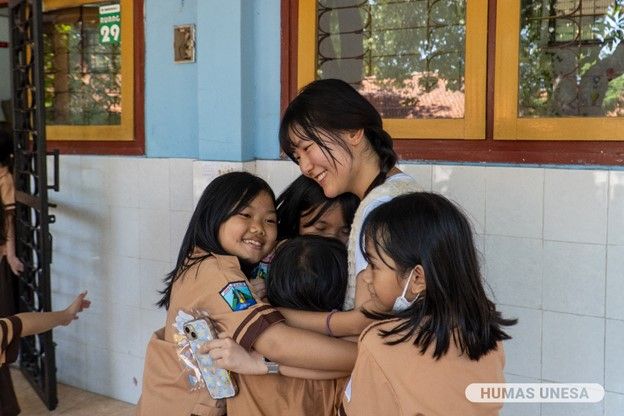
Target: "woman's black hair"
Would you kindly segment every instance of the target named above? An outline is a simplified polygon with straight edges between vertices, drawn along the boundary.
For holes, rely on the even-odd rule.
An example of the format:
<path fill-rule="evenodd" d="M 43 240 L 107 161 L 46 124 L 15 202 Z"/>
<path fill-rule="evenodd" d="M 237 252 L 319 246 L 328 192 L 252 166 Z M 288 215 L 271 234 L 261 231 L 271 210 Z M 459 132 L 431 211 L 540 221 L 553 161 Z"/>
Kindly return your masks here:
<path fill-rule="evenodd" d="M 351 155 L 350 147 L 338 136 L 340 132 L 362 130 L 375 153 L 379 156 L 380 164 L 380 172 L 370 185 L 365 194 L 385 181 L 387 174 L 395 165 L 397 161 L 397 155 L 393 149 L 393 142 L 391 137 L 383 128 L 382 118 L 380 114 L 371 103 L 346 82 L 336 79 L 325 79 L 314 81 L 304 87 L 290 103 L 285 111 L 281 121 L 279 132 L 280 145 L 283 151 L 295 162 L 294 151 L 290 136 L 291 131 L 302 140 L 310 140 L 317 144 L 320 148 L 335 164 L 337 161 L 329 148 L 321 138 L 320 132 Z"/>
<path fill-rule="evenodd" d="M 364 221 L 360 242 L 362 247 L 366 247 L 364 255 L 368 261 L 372 250 L 377 253 L 383 253 L 394 261 L 397 275 L 404 276 L 418 264 L 424 269 L 426 289 L 408 309 L 393 314 L 365 312 L 373 319 L 402 318 L 399 324 L 390 330 L 379 330 L 382 337 L 393 337 L 387 344 L 393 345 L 413 338 L 423 355 L 431 343 L 435 343 L 434 358 L 438 359 L 447 353 L 451 339 L 471 360 L 477 360 L 495 348 L 498 341 L 511 338 L 501 327 L 514 325 L 518 320 L 503 318 L 493 302 L 488 299 L 484 288 L 471 228 L 467 219 L 454 204 L 442 196 L 431 193 L 420 192 L 402 195 L 374 209 Z"/>
<path fill-rule="evenodd" d="M 196 207 L 184 236 L 175 267 L 164 279 L 166 286 L 160 293 L 163 295 L 157 305 L 168 309 L 170 302 L 172 287 L 175 281 L 189 268 L 208 257 L 213 253 L 223 255 L 227 254 L 218 240 L 218 233 L 221 224 L 240 211 L 262 192 L 266 192 L 275 203 L 274 193 L 271 188 L 263 179 L 246 172 L 231 172 L 220 176 L 213 180 L 205 189 Z M 193 255 L 195 249 L 200 249 L 208 254 Z"/>
<path fill-rule="evenodd" d="M 266 282 L 268 300 L 273 306 L 286 307 L 300 310 L 319 311 L 329 311 L 342 308 L 346 292 L 348 276 L 347 263 L 347 250 L 343 243 L 336 239 L 312 235 L 306 235 L 287 240 L 278 247 L 270 267 Z"/>
<path fill-rule="evenodd" d="M 359 203 L 359 198 L 353 194 L 349 193 L 345 193 L 333 198 L 328 198 L 324 195 L 323 190 L 317 182 L 305 176 L 301 175 L 284 190 L 277 199 L 276 205 L 276 209 L 278 221 L 278 240 L 290 239 L 299 235 L 300 219 L 311 212 L 320 207 L 319 211 L 305 224 L 301 225 L 307 227 L 315 223 L 326 211 L 337 203 L 339 204 L 342 210 L 344 224 L 351 225 L 356 210 Z"/>

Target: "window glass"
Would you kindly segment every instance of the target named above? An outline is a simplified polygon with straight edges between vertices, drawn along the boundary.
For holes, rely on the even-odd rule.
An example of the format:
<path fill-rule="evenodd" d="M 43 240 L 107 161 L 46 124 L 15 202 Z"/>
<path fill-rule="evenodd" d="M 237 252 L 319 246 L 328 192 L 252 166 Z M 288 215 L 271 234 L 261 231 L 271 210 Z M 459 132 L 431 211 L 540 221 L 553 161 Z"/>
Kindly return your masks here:
<path fill-rule="evenodd" d="M 43 35 L 44 41 L 44 64 L 46 121 L 47 125 L 120 125 L 122 113 L 121 87 L 122 79 L 121 39 L 117 42 L 101 42 L 99 8 L 103 3 L 97 3 L 51 11 L 44 13 Z M 119 4 L 119 2 L 109 2 L 108 4 Z"/>
<path fill-rule="evenodd" d="M 524 117 L 624 117 L 624 38 L 624 0 L 522 0 L 520 18 L 519 78 L 518 87 L 518 117 Z"/>
<path fill-rule="evenodd" d="M 465 101 L 464 97 L 465 65 L 465 29 L 466 1 L 443 0 L 319 0 L 317 4 L 317 43 L 316 78 L 340 78 L 350 83 L 371 101 L 385 118 L 411 119 L 416 118 L 435 118 L 452 119 L 464 117 Z"/>

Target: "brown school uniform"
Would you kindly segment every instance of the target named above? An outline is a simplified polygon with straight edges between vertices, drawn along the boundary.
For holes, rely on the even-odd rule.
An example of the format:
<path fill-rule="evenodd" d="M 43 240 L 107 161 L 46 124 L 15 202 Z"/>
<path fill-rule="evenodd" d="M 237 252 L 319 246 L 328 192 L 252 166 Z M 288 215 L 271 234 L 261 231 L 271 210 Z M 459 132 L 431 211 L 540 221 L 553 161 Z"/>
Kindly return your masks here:
<path fill-rule="evenodd" d="M 214 255 L 189 269 L 174 284 L 165 327 L 155 333 L 149 343 L 145 363 L 142 394 L 137 411 L 137 415 L 224 415 L 227 407 L 227 416 L 248 415 L 333 415 L 337 410 L 346 379 L 330 380 L 304 380 L 275 375 L 252 376 L 234 375 L 240 392 L 235 397 L 222 401 L 213 400 L 204 387 L 191 391 L 177 353 L 175 341 L 176 333 L 174 322 L 179 310 L 196 316 L 208 314 L 214 320 L 243 347 L 250 349 L 259 335 L 271 325 L 284 320 L 283 316 L 269 305 L 259 302 L 245 310 L 234 311 L 220 294 L 232 282 L 247 282 L 236 257 Z"/>
<path fill-rule="evenodd" d="M 0 240 L 0 318 L 14 315 L 17 312 L 15 307 L 16 305 L 14 293 L 16 285 L 16 281 L 13 276 L 6 258 L 6 241 Z M 4 214 L 5 221 L 9 214 L 13 213 L 15 209 L 15 194 L 13 178 L 9 170 L 6 166 L 0 166 L 0 198 L 5 216 Z M 4 232 L 2 235 L 7 238 L 6 224 L 0 224 Z M 0 375 L 0 381 L 2 380 Z"/>
<path fill-rule="evenodd" d="M 17 359 L 19 344 L 22 328 L 22 324 L 19 318 L 14 316 L 0 319 L 0 373 L 2 376 L 0 386 L 0 416 L 11 416 L 19 414 L 20 410 L 15 394 L 10 374 L 8 365 Z"/>
<path fill-rule="evenodd" d="M 358 350 L 358 355 L 351 379 L 345 390 L 340 415 L 375 416 L 381 415 L 464 416 L 481 416 L 498 415 L 503 403 L 473 403 L 467 400 L 464 393 L 467 386 L 472 383 L 503 383 L 504 353 L 502 343 L 498 342 L 497 349 L 490 352 L 476 362 L 461 354 L 452 341 L 446 355 L 436 361 L 432 356 L 435 345 L 431 345 L 424 355 L 409 341 L 394 345 L 383 344 L 389 338 L 383 338 L 378 335 L 378 329 L 390 329 L 398 324 L 396 319 L 370 325 L 361 335 Z"/>

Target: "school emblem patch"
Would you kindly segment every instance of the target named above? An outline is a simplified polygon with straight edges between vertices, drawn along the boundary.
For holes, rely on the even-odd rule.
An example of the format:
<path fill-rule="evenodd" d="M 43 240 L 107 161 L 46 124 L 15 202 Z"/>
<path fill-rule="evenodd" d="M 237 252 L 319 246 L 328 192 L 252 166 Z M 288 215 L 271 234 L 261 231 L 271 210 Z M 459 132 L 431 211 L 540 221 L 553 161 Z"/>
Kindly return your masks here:
<path fill-rule="evenodd" d="M 243 281 L 231 282 L 220 291 L 220 294 L 232 311 L 239 311 L 244 310 L 257 303 L 256 302 L 247 283 Z"/>

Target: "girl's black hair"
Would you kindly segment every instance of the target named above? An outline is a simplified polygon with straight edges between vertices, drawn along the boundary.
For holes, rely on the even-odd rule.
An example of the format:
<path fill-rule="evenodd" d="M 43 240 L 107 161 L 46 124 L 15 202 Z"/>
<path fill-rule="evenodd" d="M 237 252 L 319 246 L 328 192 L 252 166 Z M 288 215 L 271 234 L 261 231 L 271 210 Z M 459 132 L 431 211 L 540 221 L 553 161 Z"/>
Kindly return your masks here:
<path fill-rule="evenodd" d="M 218 239 L 219 226 L 240 211 L 262 192 L 266 192 L 275 203 L 274 193 L 271 188 L 263 179 L 246 172 L 231 172 L 220 176 L 213 180 L 205 189 L 196 207 L 184 236 L 175 267 L 164 279 L 166 286 L 160 293 L 163 295 L 157 305 L 168 309 L 170 302 L 172 287 L 175 281 L 189 268 L 213 254 L 227 255 Z M 200 249 L 209 254 L 195 255 L 193 253 L 196 248 Z"/>
<path fill-rule="evenodd" d="M 404 276 L 418 264 L 424 268 L 426 288 L 413 305 L 404 311 L 392 314 L 365 312 L 373 319 L 403 318 L 392 330 L 379 330 L 382 337 L 393 337 L 387 344 L 393 345 L 414 338 L 414 343 L 423 355 L 431 343 L 435 343 L 434 358 L 438 359 L 447 353 L 451 339 L 471 360 L 476 360 L 496 348 L 497 341 L 511 338 L 501 327 L 517 324 L 516 319 L 503 319 L 493 302 L 488 299 L 483 284 L 471 228 L 467 219 L 454 204 L 442 196 L 431 193 L 418 192 L 400 196 L 374 209 L 364 221 L 360 242 L 362 247 L 366 247 L 364 255 L 368 261 L 371 253 L 366 250 L 383 253 L 394 261 L 397 275 Z"/>
<path fill-rule="evenodd" d="M 336 239 L 312 235 L 304 235 L 285 241 L 276 251 L 266 280 L 267 296 L 269 302 L 274 306 L 286 307 L 300 310 L 319 311 L 329 311 L 342 308 L 346 292 L 348 276 L 347 263 L 347 250 L 343 243 Z"/>
<path fill-rule="evenodd" d="M 359 198 L 353 194 L 349 193 L 345 193 L 333 198 L 328 198 L 324 195 L 323 190 L 315 181 L 305 176 L 301 175 L 287 187 L 277 199 L 276 205 L 276 209 L 278 221 L 278 240 L 290 239 L 299 235 L 299 229 L 301 217 L 308 214 L 319 207 L 320 208 L 316 215 L 302 226 L 307 227 L 315 223 L 326 211 L 337 203 L 339 204 L 342 210 L 344 224 L 351 225 L 356 210 L 359 203 Z"/>
<path fill-rule="evenodd" d="M 387 174 L 395 165 L 397 161 L 397 155 L 393 149 L 392 137 L 383 129 L 382 118 L 380 114 L 371 103 L 346 82 L 336 79 L 324 79 L 314 81 L 304 87 L 290 103 L 285 111 L 281 121 L 279 132 L 280 145 L 282 149 L 293 161 L 297 162 L 294 156 L 294 149 L 289 135 L 290 130 L 301 139 L 314 141 L 321 149 L 335 164 L 337 161 L 329 148 L 320 137 L 320 130 L 334 143 L 340 146 L 351 156 L 351 151 L 346 143 L 340 137 L 338 133 L 348 131 L 363 130 L 368 141 L 380 160 L 380 172 L 370 185 L 365 194 L 385 181 Z"/>

